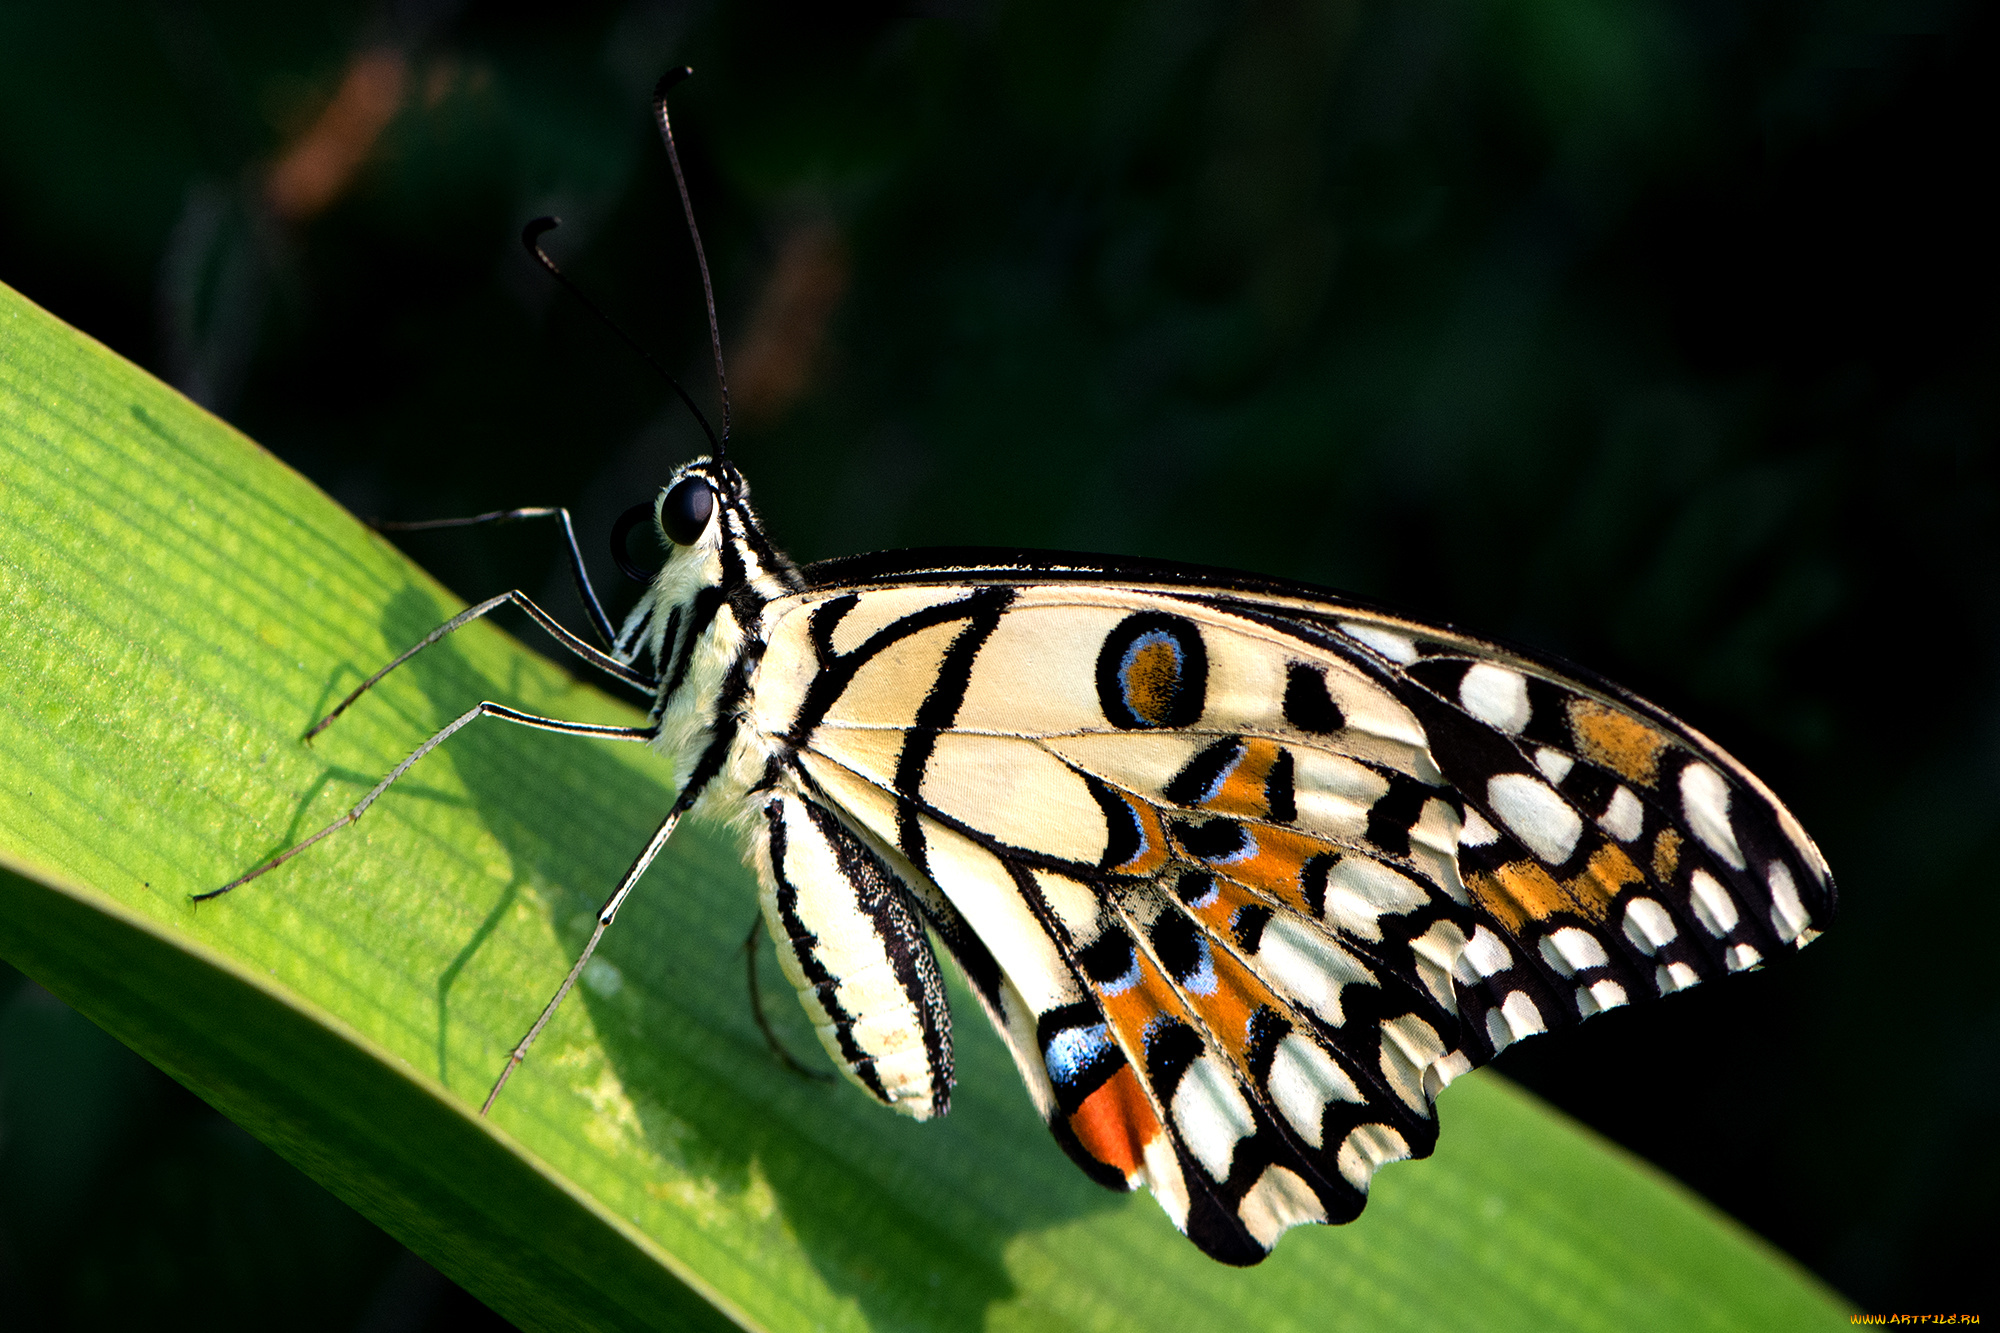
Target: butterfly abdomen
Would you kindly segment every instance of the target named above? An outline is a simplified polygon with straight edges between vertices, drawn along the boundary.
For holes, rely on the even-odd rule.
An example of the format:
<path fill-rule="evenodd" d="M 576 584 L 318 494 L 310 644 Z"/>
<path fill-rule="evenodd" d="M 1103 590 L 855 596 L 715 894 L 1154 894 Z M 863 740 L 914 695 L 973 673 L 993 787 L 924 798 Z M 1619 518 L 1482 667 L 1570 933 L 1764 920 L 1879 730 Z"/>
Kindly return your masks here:
<path fill-rule="evenodd" d="M 782 793 L 766 803 L 761 874 L 765 917 L 779 943 L 779 957 L 829 1054 L 851 1079 L 881 1102 L 920 1121 L 947 1112 L 953 1076 L 951 1036 L 941 974 L 913 904 L 895 876 L 869 848 L 828 810 Z"/>

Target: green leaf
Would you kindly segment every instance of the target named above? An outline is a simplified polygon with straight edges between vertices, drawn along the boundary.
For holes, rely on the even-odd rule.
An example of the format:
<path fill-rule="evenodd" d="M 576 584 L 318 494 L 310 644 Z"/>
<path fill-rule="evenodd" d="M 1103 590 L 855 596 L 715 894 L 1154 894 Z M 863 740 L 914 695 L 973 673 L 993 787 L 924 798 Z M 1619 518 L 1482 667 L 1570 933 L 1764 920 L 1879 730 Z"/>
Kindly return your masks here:
<path fill-rule="evenodd" d="M 299 734 L 331 701 L 457 608 L 456 600 L 306 481 L 167 387 L 0 287 L 0 952 L 510 1317 L 527 1327 L 1012 1328 L 1694 1329 L 1827 1327 L 1844 1311 L 1822 1287 L 1687 1193 L 1489 1074 L 1463 1079 L 1442 1098 L 1443 1142 L 1433 1161 L 1386 1169 L 1358 1225 L 1295 1231 L 1254 1271 L 1216 1266 L 1175 1233 L 1149 1197 L 1108 1194 L 1082 1179 L 1045 1134 L 984 1019 L 960 1002 L 960 1088 L 947 1120 L 918 1126 L 879 1109 L 846 1084 L 806 1082 L 776 1067 L 748 1015 L 740 944 L 754 914 L 754 888 L 727 833 L 685 828 L 627 906 L 588 976 L 486 1122 L 473 1113 L 493 1075 L 576 954 L 599 902 L 668 805 L 668 770 L 650 750 L 478 722 L 422 763 L 360 823 L 227 898 L 195 908 L 188 895 L 220 884 L 334 817 L 433 729 L 481 697 L 562 716 L 615 722 L 636 715 L 480 623 L 393 676 L 310 747 Z M 773 994 L 782 1033 L 801 1051 L 812 1042 L 796 1006 Z"/>

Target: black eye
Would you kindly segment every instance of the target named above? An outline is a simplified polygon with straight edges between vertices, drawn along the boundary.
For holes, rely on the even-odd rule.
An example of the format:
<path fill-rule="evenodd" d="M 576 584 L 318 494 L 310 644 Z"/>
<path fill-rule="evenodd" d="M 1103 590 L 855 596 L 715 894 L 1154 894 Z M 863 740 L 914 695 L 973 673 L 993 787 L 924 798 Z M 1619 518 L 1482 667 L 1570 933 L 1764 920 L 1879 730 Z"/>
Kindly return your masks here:
<path fill-rule="evenodd" d="M 706 529 L 714 509 L 714 493 L 708 482 L 700 477 L 688 477 L 673 485 L 661 503 L 659 517 L 666 536 L 678 546 L 689 546 L 695 543 Z"/>

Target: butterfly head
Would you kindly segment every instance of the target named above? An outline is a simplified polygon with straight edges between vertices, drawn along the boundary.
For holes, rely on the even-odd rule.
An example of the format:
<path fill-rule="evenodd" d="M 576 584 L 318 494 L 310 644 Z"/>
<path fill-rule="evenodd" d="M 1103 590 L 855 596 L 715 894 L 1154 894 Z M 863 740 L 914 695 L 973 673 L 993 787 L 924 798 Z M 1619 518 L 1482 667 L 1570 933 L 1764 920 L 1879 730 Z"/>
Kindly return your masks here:
<path fill-rule="evenodd" d="M 685 684 L 688 662 L 702 640 L 720 637 L 733 643 L 745 629 L 755 626 L 764 604 L 801 586 L 795 568 L 767 539 L 749 500 L 749 487 L 742 474 L 731 462 L 703 457 L 679 467 L 656 496 L 653 507 L 654 526 L 668 556 L 620 636 L 619 650 L 633 656 L 649 648 L 668 687 Z"/>
<path fill-rule="evenodd" d="M 656 497 L 653 517 L 668 558 L 655 585 L 691 591 L 698 586 L 717 586 L 734 602 L 739 588 L 756 591 L 766 598 L 790 591 L 797 585 L 793 566 L 772 547 L 750 502 L 750 488 L 741 471 L 727 460 L 701 457 L 678 468 Z"/>

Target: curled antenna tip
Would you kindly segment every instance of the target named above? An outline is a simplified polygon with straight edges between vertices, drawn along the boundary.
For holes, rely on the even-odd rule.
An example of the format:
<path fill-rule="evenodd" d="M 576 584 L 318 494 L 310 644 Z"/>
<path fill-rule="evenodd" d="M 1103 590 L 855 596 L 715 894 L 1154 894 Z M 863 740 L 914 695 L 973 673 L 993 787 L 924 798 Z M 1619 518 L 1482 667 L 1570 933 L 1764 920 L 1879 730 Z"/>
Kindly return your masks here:
<path fill-rule="evenodd" d="M 691 67 L 683 66 L 665 72 L 656 83 L 653 96 L 655 101 L 662 99 L 675 87 L 693 74 Z"/>
<path fill-rule="evenodd" d="M 552 216 L 542 216 L 529 221 L 522 229 L 521 239 L 526 252 L 565 289 L 578 299 L 590 312 L 644 361 L 673 389 L 690 411 L 720 456 L 726 436 L 726 415 L 724 435 L 720 440 L 704 415 L 677 379 L 666 371 L 659 362 L 575 285 L 539 244 L 540 237 L 559 226 L 560 220 Z"/>

